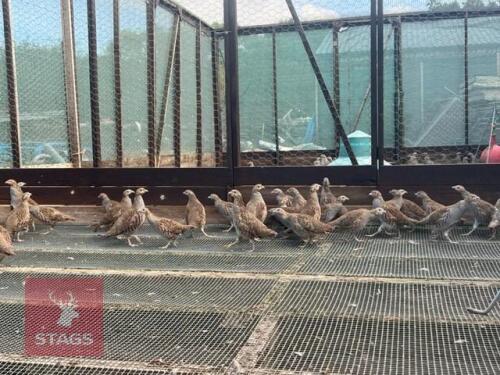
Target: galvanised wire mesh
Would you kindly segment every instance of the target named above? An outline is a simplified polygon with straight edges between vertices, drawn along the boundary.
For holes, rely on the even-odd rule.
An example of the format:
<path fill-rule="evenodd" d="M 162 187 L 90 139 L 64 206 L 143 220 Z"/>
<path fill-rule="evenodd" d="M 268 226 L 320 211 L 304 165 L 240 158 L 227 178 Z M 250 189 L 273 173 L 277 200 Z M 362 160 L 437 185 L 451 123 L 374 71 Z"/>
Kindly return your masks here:
<path fill-rule="evenodd" d="M 496 1 L 435 1 L 425 2 L 415 1 L 386 1 L 384 7 L 385 19 L 393 30 L 395 38 L 385 49 L 385 61 L 386 65 L 384 107 L 393 117 L 385 116 L 384 133 L 384 159 L 390 164 L 454 164 L 483 163 L 488 161 L 487 147 L 494 132 L 491 125 L 498 122 L 498 113 L 495 109 L 499 102 L 498 90 L 499 84 L 499 63 L 498 22 L 500 3 Z"/>
<path fill-rule="evenodd" d="M 222 7 L 222 0 L 218 1 L 178 4 L 174 2 L 141 0 L 115 0 L 69 1 L 31 4 L 22 0 L 4 3 L 2 10 L 8 20 L 1 46 L 2 98 L 2 137 L 0 158 L 4 166 L 43 167 L 223 167 L 225 158 L 224 103 L 225 89 L 224 70 L 222 14 L 211 12 L 214 7 Z"/>
<path fill-rule="evenodd" d="M 352 137 L 365 137 L 365 142 L 357 152 L 359 164 L 371 164 L 370 139 L 371 128 L 370 95 L 370 29 L 369 24 L 370 4 L 334 1 L 294 1 L 293 4 L 303 27 L 329 96 L 340 116 L 340 124 L 336 124 L 296 28 L 286 1 L 260 2 L 239 1 L 238 5 L 240 98 L 240 132 L 241 162 L 243 166 L 264 166 L 283 165 L 318 166 L 351 165 L 335 125 L 342 125 L 346 133 Z M 365 22 L 349 22 L 348 17 L 367 16 Z"/>

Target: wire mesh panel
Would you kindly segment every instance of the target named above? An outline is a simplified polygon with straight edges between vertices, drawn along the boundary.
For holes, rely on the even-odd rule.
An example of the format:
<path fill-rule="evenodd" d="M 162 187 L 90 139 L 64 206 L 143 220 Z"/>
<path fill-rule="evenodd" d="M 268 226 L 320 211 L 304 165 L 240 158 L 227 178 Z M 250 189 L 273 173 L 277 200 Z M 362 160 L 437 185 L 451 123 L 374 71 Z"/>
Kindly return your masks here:
<path fill-rule="evenodd" d="M 401 2 L 387 0 L 384 4 L 385 19 L 394 29 L 393 50 L 385 53 L 386 61 L 393 52 L 393 76 L 385 74 L 385 110 L 394 114 L 392 119 L 385 117 L 384 136 L 386 161 L 395 164 L 456 164 L 489 162 L 486 149 L 494 132 L 493 127 L 498 117 L 495 110 L 498 99 L 495 93 L 498 89 L 498 60 L 497 53 L 499 46 L 496 36 L 497 27 L 493 25 L 500 6 L 497 2 L 478 1 L 474 2 L 433 1 L 425 3 L 420 1 Z M 392 98 L 393 109 L 388 108 Z"/>
<path fill-rule="evenodd" d="M 21 136 L 22 159 L 21 163 L 26 166 L 51 166 L 66 167 L 70 166 L 69 145 L 68 140 L 63 60 L 60 1 L 56 0 L 42 2 L 18 1 L 12 2 L 11 17 L 15 50 L 17 84 L 19 103 L 19 116 Z"/>
<path fill-rule="evenodd" d="M 349 154 L 352 145 L 359 165 L 371 165 L 371 161 L 370 60 L 370 30 L 368 18 L 363 22 L 348 20 L 354 16 L 369 16 L 371 3 L 359 3 L 328 1 L 285 1 L 249 3 L 240 1 L 238 11 L 239 36 L 240 124 L 241 165 L 246 166 L 330 166 L 353 165 Z M 297 20 L 293 19 L 292 10 L 297 13 Z M 299 33 L 300 27 L 304 28 L 304 36 Z M 295 20 L 301 25 L 297 30 Z M 344 144 L 348 140 L 349 150 Z"/>
<path fill-rule="evenodd" d="M 0 154 L 0 168 L 8 168 L 12 166 L 12 151 L 10 137 L 10 124 L 9 107 L 8 96 L 7 79 L 5 55 L 5 39 L 0 37 L 0 116 L 0 141 L 1 145 Z M 3 10 L 0 10 L 0 30 L 4 30 L 3 15 Z"/>

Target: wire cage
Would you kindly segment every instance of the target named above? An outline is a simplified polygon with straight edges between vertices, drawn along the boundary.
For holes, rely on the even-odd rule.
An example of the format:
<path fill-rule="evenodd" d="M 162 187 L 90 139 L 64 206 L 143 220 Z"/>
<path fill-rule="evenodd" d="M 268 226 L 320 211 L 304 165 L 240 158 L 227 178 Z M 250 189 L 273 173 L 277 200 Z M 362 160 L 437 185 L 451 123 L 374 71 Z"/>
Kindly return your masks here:
<path fill-rule="evenodd" d="M 246 243 L 226 249 L 235 239 L 219 217 L 207 226 L 207 237 L 197 232 L 181 241 L 178 247 L 157 249 L 166 242 L 149 224 L 140 229 L 141 246 L 127 248 L 117 239 L 101 239 L 87 227 L 101 214 L 94 206 L 96 194 L 104 191 L 117 198 L 125 187 L 148 186 L 147 204 L 157 213 L 178 219 L 184 215 L 184 188 L 192 188 L 204 204 L 211 192 L 222 196 L 236 186 L 247 196 L 256 182 L 271 186 L 308 185 L 330 176 L 338 193 L 349 195 L 356 208 L 365 207 L 370 189 L 428 188 L 447 204 L 458 200 L 448 185 L 464 184 L 488 200 L 498 199 L 499 167 L 481 156 L 492 146 L 500 109 L 500 1 L 393 0 L 2 0 L 0 51 L 0 177 L 26 181 L 39 202 L 72 206 L 59 209 L 77 215 L 78 225 L 63 225 L 46 237 L 30 232 L 16 247 L 16 256 L 3 259 L 0 275 L 0 374 L 500 374 L 500 310 L 496 306 L 488 316 L 468 314 L 467 307 L 487 305 L 498 288 L 500 275 L 499 240 L 487 241 L 489 232 L 483 228 L 466 238 L 463 225 L 453 229 L 450 236 L 461 239 L 460 245 L 429 241 L 429 227 L 402 233 L 399 238 L 380 237 L 359 244 L 351 232 L 334 232 L 302 248 L 294 237 L 257 242 L 252 250 Z M 79 317 L 89 317 L 100 351 L 89 354 L 77 348 L 86 336 L 68 337 L 65 330 Z M 78 343 L 67 354 L 36 348 L 54 338 Z M 36 328 L 43 333 L 30 344 L 25 337 Z M 59 324 L 57 337 L 45 328 L 51 321 Z M 43 296 L 35 284 L 51 286 Z M 2 189 L 2 202 L 8 202 L 8 190 Z M 369 225 L 362 235 L 375 231 Z"/>

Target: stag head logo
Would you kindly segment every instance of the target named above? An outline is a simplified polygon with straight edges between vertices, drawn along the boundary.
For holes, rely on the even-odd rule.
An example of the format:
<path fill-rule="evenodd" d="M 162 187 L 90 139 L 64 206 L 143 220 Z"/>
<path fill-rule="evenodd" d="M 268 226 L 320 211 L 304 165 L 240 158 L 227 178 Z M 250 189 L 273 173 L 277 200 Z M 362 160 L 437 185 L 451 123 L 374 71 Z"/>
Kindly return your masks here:
<path fill-rule="evenodd" d="M 75 298 L 71 292 L 66 293 L 68 300 L 64 303 L 62 299 L 56 300 L 53 292 L 49 292 L 49 300 L 60 308 L 60 315 L 56 325 L 67 328 L 72 326 L 73 320 L 79 317 L 81 315 L 75 310 L 78 306 Z"/>

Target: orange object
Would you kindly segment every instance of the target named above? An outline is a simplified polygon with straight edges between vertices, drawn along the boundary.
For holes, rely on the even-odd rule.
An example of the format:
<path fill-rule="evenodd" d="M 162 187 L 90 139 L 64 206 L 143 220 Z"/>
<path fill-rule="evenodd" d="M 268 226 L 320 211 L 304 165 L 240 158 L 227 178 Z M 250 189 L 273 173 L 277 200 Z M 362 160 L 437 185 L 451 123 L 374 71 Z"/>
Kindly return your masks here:
<path fill-rule="evenodd" d="M 500 146 L 498 145 L 497 144 L 495 128 L 495 124 L 492 124 L 492 131 L 489 144 L 489 147 L 484 150 L 481 155 L 481 161 L 488 164 L 500 164 Z"/>

